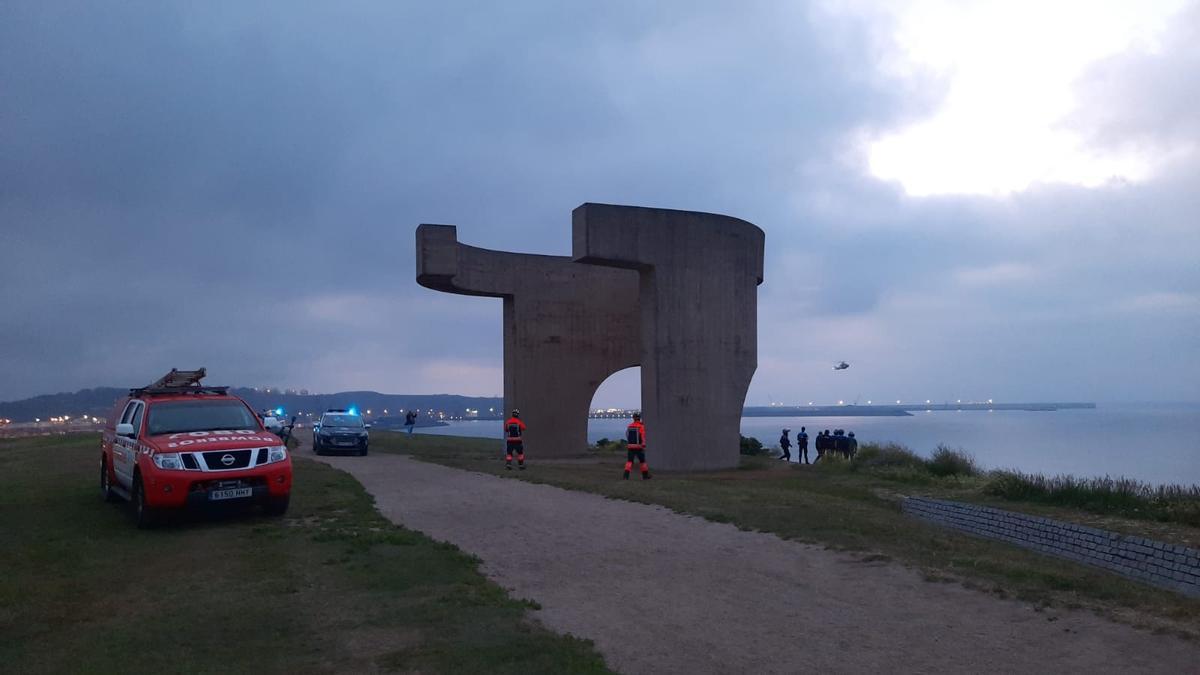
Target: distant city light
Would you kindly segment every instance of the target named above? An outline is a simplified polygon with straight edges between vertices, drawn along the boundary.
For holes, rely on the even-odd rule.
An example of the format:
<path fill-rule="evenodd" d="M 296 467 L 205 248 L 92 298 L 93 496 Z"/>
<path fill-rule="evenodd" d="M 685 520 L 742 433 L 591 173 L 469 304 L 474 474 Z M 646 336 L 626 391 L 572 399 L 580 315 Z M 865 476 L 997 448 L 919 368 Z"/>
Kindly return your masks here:
<path fill-rule="evenodd" d="M 987 402 L 990 404 L 993 402 L 992 399 L 989 398 Z"/>
<path fill-rule="evenodd" d="M 838 405 L 843 405 L 844 403 L 844 401 L 843 400 L 839 400 L 838 403 Z M 637 440 L 636 438 L 635 440 Z"/>

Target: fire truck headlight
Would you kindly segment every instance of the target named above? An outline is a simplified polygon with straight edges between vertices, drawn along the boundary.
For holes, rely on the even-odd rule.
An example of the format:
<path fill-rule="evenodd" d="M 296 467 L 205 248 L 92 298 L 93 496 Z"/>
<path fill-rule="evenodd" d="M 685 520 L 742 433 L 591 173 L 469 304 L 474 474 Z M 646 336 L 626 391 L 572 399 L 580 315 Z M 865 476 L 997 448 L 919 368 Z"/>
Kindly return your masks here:
<path fill-rule="evenodd" d="M 287 458 L 287 451 L 285 446 L 276 446 L 269 449 L 269 453 L 267 462 L 271 463 L 283 461 Z"/>
<path fill-rule="evenodd" d="M 153 462 L 159 469 L 172 470 L 185 470 L 180 454 L 176 453 L 167 453 L 165 454 L 157 454 L 153 455 Z"/>

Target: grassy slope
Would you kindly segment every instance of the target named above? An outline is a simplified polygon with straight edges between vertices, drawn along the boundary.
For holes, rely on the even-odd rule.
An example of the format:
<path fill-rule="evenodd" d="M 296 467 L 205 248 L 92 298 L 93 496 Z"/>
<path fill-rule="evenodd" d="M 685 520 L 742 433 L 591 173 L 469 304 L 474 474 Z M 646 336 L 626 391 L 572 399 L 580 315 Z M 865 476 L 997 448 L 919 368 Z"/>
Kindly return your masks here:
<path fill-rule="evenodd" d="M 98 443 L 95 435 L 0 441 L 0 657 L 6 672 L 92 671 L 99 672 L 185 671 L 190 672 L 358 672 L 375 669 L 432 672 L 606 672 L 601 659 L 587 642 L 551 633 L 526 619 L 528 604 L 513 600 L 477 572 L 478 561 L 449 546 L 387 523 L 375 510 L 370 496 L 348 475 L 318 463 L 298 459 L 291 512 L 281 520 L 252 514 L 198 519 L 151 532 L 136 531 L 124 505 L 101 503 L 96 485 Z"/>
<path fill-rule="evenodd" d="M 373 451 L 403 452 L 446 465 L 603 494 L 612 497 L 657 504 L 719 522 L 730 522 L 746 529 L 776 533 L 782 537 L 859 553 L 875 559 L 893 559 L 921 570 L 930 581 L 958 581 L 1002 597 L 1015 597 L 1038 604 L 1092 608 L 1132 623 L 1200 638 L 1200 602 L 1132 582 L 1108 573 L 922 523 L 901 514 L 898 497 L 903 494 L 928 494 L 961 498 L 971 496 L 970 482 L 952 478 L 935 480 L 924 486 L 914 486 L 867 473 L 783 465 L 769 458 L 746 458 L 739 470 L 694 474 L 661 475 L 649 482 L 619 480 L 624 455 L 602 452 L 577 460 L 540 463 L 532 452 L 529 472 L 506 472 L 494 440 L 378 433 L 372 440 Z M 1055 517 L 1077 520 L 1080 513 L 1037 505 L 1032 510 Z M 1145 527 L 1145 523 L 1125 523 L 1128 528 Z M 1014 508 L 1013 502 L 1003 502 L 999 507 Z"/>

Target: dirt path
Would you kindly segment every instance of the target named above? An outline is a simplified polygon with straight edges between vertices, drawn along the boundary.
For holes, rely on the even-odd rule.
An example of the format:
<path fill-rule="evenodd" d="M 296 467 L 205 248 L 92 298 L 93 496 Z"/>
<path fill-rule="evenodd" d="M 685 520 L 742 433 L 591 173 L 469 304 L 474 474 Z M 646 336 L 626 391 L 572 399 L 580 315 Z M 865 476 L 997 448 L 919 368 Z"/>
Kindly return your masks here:
<path fill-rule="evenodd" d="M 516 596 L 540 603 L 537 618 L 551 629 L 593 639 L 611 667 L 626 673 L 908 672 L 931 673 L 1012 672 L 1137 672 L 1182 673 L 1200 670 L 1200 646 L 1170 636 L 1154 635 L 1080 612 L 1039 611 L 950 584 L 930 583 L 895 563 L 866 563 L 816 547 L 681 515 L 661 508 L 443 467 L 395 455 L 319 458 L 354 475 L 376 498 L 381 512 L 393 521 L 455 545 L 483 559 L 485 573 Z"/>

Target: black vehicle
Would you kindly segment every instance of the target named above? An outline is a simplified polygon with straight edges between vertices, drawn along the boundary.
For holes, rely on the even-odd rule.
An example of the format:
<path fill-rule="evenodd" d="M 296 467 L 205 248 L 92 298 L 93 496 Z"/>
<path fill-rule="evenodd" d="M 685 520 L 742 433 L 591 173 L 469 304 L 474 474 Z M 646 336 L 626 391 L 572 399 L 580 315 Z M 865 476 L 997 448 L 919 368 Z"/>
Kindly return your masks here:
<path fill-rule="evenodd" d="M 313 451 L 318 455 L 333 451 L 352 452 L 364 456 L 368 454 L 370 425 L 364 423 L 362 417 L 353 410 L 331 409 L 322 414 L 321 418 L 313 427 Z"/>

